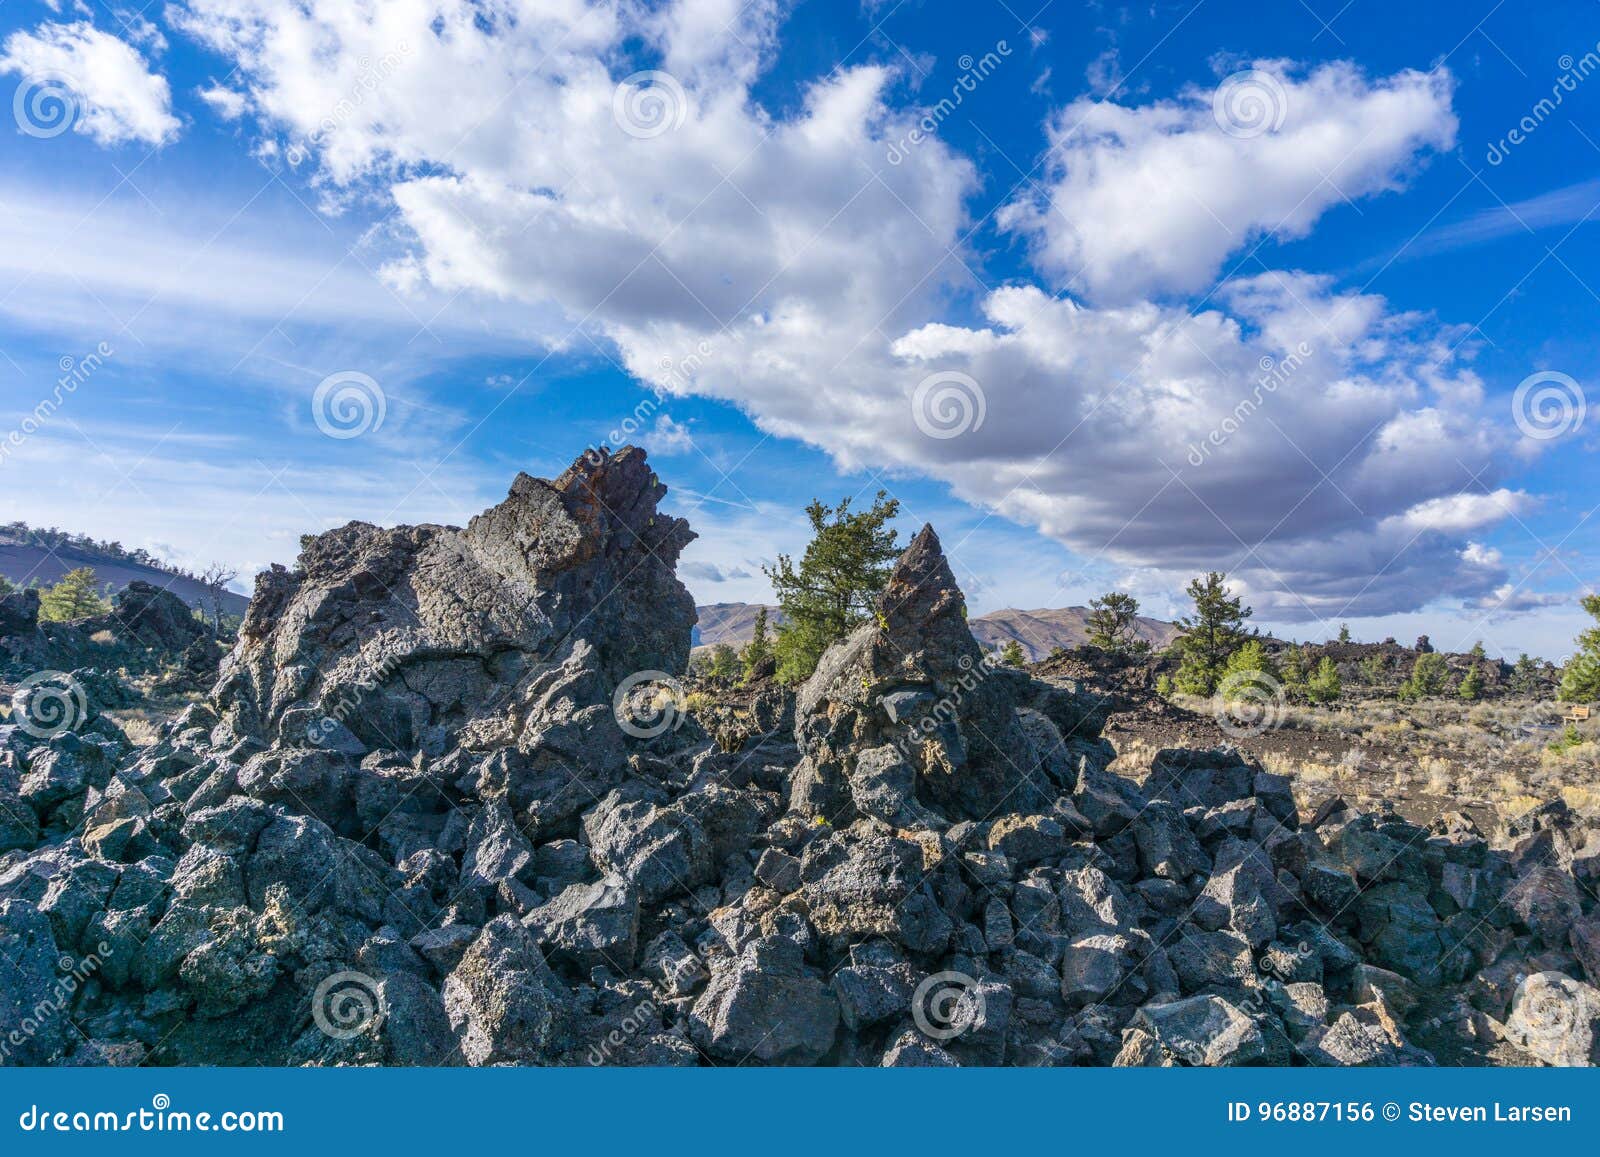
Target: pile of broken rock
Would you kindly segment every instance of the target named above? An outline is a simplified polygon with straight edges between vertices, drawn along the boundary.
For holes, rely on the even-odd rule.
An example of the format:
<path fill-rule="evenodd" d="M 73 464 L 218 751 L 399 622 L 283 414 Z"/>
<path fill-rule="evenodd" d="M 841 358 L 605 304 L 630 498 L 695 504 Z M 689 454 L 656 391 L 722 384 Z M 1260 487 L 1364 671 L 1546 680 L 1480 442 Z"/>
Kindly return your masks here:
<path fill-rule="evenodd" d="M 931 528 L 902 557 L 875 621 L 829 651 L 779 727 L 726 750 L 682 710 L 673 675 L 685 669 L 695 608 L 673 569 L 692 532 L 656 509 L 665 489 L 632 448 L 587 456 L 553 482 L 519 476 L 507 500 L 460 528 L 347 526 L 308 540 L 297 569 L 265 572 L 214 692 L 138 749 L 91 708 L 64 730 L 18 720 L 0 730 L 0 1053 L 8 1063 L 126 1064 L 1012 1065 L 1429 1064 L 1508 1050 L 1552 1064 L 1592 1064 L 1600 1014 L 1600 926 L 1591 895 L 1597 864 L 1580 818 L 1557 804 L 1532 813 L 1493 845 L 1458 815 L 1425 827 L 1332 804 L 1303 823 L 1288 785 L 1232 750 L 1160 752 L 1142 784 L 1113 774 L 1101 707 L 1075 686 L 992 664 L 968 632 L 963 599 Z"/>

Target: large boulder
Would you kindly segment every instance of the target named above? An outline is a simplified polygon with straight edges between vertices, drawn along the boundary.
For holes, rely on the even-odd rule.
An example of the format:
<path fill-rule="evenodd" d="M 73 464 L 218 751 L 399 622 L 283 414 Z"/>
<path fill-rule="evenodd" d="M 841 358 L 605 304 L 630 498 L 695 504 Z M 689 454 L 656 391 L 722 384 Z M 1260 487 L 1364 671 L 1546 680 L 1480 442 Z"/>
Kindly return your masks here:
<path fill-rule="evenodd" d="M 606 690 L 637 671 L 681 672 L 686 666 L 695 607 L 672 567 L 693 535 L 683 520 L 660 515 L 655 508 L 665 492 L 639 449 L 587 454 L 553 482 L 519 474 L 506 501 L 471 520 L 465 529 L 433 525 L 388 528 L 354 522 L 306 541 L 296 571 L 275 568 L 261 575 L 235 651 L 225 661 L 214 696 L 231 731 L 290 746 L 311 746 L 344 727 L 366 750 L 441 750 L 448 735 L 475 723 L 471 742 L 504 746 L 526 733 L 528 707 L 521 692 L 559 659 L 562 645 L 579 636 L 593 648 Z"/>
<path fill-rule="evenodd" d="M 714 1058 L 735 1064 L 811 1065 L 821 1059 L 833 1045 L 840 1018 L 839 1002 L 833 991 L 806 967 L 797 946 L 785 939 L 774 938 L 753 942 L 741 956 L 716 969 L 704 994 L 697 1000 L 690 1017 L 690 1033 L 695 1042 Z"/>

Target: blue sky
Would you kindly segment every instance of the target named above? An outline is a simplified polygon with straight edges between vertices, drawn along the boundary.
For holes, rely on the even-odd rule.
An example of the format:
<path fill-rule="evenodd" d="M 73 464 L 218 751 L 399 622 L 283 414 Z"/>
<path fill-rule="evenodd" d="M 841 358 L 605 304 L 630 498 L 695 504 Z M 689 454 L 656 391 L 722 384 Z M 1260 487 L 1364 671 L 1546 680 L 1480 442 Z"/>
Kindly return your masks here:
<path fill-rule="evenodd" d="M 1133 589 L 1153 615 L 1178 613 L 1189 574 L 1227 569 L 1269 628 L 1319 638 L 1347 620 L 1357 633 L 1561 657 L 1581 623 L 1576 598 L 1593 583 L 1596 417 L 1587 411 L 1600 309 L 1600 9 L 1593 5 L 1303 3 L 1110 5 L 680 0 L 676 3 L 192 0 L 144 9 L 15 0 L 0 9 L 0 75 L 14 118 L 0 130 L 0 425 L 0 514 L 147 546 L 188 564 L 292 562 L 300 535 L 350 520 L 460 522 L 501 496 L 516 470 L 549 476 L 637 415 L 673 508 L 701 532 L 682 569 L 699 602 L 765 599 L 761 563 L 803 546 L 805 501 L 889 490 L 943 537 L 976 611 L 1075 604 L 1109 588 Z"/>

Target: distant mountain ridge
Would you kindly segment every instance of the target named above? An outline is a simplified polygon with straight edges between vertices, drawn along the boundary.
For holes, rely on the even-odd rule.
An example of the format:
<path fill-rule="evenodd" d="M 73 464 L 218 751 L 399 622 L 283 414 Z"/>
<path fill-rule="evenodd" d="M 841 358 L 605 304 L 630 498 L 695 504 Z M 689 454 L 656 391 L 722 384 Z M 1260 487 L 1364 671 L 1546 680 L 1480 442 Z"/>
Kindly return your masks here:
<path fill-rule="evenodd" d="M 1031 610 L 1005 609 L 974 618 L 968 622 L 974 636 L 986 648 L 1001 646 L 1012 640 L 1018 641 L 1030 661 L 1042 660 L 1056 648 L 1070 649 L 1088 642 L 1088 607 Z M 697 607 L 700 618 L 691 641 L 695 647 L 723 643 L 737 647 L 750 641 L 759 604 L 721 603 Z M 1135 625 L 1135 633 L 1158 651 L 1170 645 L 1181 632 L 1175 623 L 1140 616 Z M 766 607 L 773 627 L 782 619 L 777 607 Z"/>
<path fill-rule="evenodd" d="M 0 534 L 0 574 L 18 586 L 33 582 L 45 587 L 55 584 L 70 570 L 82 567 L 92 567 L 101 586 L 120 590 L 137 579 L 175 594 L 192 607 L 204 605 L 209 611 L 211 595 L 199 581 L 129 559 L 115 557 L 89 547 L 68 544 L 49 547 L 8 534 Z M 250 602 L 246 596 L 229 591 L 223 595 L 223 611 L 228 614 L 242 614 Z"/>

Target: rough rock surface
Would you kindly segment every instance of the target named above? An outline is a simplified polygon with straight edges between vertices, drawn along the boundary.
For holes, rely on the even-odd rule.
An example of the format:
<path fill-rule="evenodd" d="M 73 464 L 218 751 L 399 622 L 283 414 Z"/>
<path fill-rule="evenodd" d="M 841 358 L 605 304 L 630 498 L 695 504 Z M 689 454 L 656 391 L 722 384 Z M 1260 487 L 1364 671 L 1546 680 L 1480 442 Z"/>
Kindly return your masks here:
<path fill-rule="evenodd" d="M 506 501 L 461 528 L 347 526 L 307 541 L 297 569 L 266 572 L 210 701 L 190 707 L 141 750 L 93 709 L 56 735 L 0 725 L 0 1038 L 6 1063 L 317 1064 L 1359 1065 L 1432 1063 L 1428 1048 L 1497 1039 L 1546 1064 L 1593 1064 L 1600 1005 L 1595 901 L 1571 874 L 1594 857 L 1584 823 L 1561 804 L 1540 809 L 1490 840 L 1459 815 L 1425 827 L 1332 803 L 1304 823 L 1284 782 L 1232 750 L 1159 752 L 1142 784 L 1112 773 L 1102 706 L 1073 687 L 988 663 L 966 627 L 963 600 L 931 528 L 909 545 L 873 622 L 830 650 L 798 696 L 762 692 L 760 719 L 687 718 L 673 680 L 686 661 L 694 608 L 672 569 L 690 530 L 655 509 L 664 491 L 637 449 L 586 457 L 554 482 L 519 477 Z M 131 620 L 170 647 L 183 629 L 149 596 Z M 629 695 L 644 677 L 655 722 L 642 727 Z M 10 600 L 0 613 L 25 626 L 29 609 Z"/>

